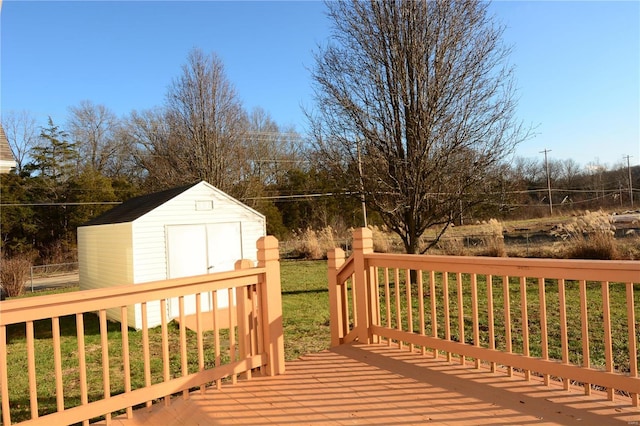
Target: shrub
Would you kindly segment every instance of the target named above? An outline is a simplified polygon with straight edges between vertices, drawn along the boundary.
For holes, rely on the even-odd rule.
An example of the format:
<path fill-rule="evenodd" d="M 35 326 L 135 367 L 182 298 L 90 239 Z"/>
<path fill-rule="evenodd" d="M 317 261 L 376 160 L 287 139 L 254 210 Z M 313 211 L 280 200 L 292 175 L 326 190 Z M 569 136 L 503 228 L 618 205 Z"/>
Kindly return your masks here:
<path fill-rule="evenodd" d="M 567 242 L 565 257 L 569 258 L 610 260 L 618 258 L 618 253 L 617 244 L 614 235 L 615 228 L 612 224 L 612 219 L 610 215 L 602 211 L 594 212 L 587 211 L 583 216 L 575 218 L 570 222 L 558 226 L 557 235 L 563 238 Z"/>
<path fill-rule="evenodd" d="M 487 224 L 489 229 L 488 234 L 483 237 L 484 247 L 480 254 L 481 256 L 504 257 L 507 255 L 504 240 L 504 234 L 503 236 L 504 229 L 503 224 L 495 219 L 490 219 Z"/>
<path fill-rule="evenodd" d="M 295 246 L 294 250 L 296 258 L 297 257 L 313 260 L 325 259 L 328 250 L 332 249 L 336 246 L 333 229 L 329 226 L 316 232 L 316 231 L 310 228 L 295 232 L 292 239 Z"/>
<path fill-rule="evenodd" d="M 459 256 L 463 256 L 468 254 L 461 239 L 457 238 L 441 238 L 437 243 L 437 247 L 444 255 Z"/>
<path fill-rule="evenodd" d="M 19 296 L 24 293 L 25 285 L 28 278 L 31 265 L 30 260 L 25 256 L 19 256 L 21 255 L 10 258 L 2 257 L 0 268 L 0 279 L 2 287 L 6 296 L 11 297 Z"/>
<path fill-rule="evenodd" d="M 372 232 L 373 240 L 373 247 L 375 252 L 382 253 L 389 253 L 391 248 L 390 240 L 388 233 L 376 226 L 371 226 L 370 228 Z"/>

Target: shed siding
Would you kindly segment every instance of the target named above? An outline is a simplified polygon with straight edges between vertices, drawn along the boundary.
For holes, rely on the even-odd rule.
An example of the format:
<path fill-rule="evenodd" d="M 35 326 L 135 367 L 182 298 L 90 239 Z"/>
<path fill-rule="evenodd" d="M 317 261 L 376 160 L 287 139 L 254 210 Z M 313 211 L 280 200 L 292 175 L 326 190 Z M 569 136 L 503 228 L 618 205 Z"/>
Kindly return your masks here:
<path fill-rule="evenodd" d="M 111 287 L 120 285 L 133 284 L 132 242 L 132 228 L 130 223 L 115 224 L 83 227 L 78 228 L 79 285 L 81 290 L 85 290 Z M 107 315 L 109 319 L 120 321 L 120 309 L 107 310 Z M 129 323 L 134 319 L 133 311 L 130 307 L 128 318 Z"/>
<path fill-rule="evenodd" d="M 133 267 L 131 254 L 132 228 L 130 223 L 103 225 L 78 228 L 79 283 L 82 290 L 89 289 L 110 287 L 116 285 L 129 284 L 133 283 Z M 113 265 L 119 265 L 114 269 Z"/>

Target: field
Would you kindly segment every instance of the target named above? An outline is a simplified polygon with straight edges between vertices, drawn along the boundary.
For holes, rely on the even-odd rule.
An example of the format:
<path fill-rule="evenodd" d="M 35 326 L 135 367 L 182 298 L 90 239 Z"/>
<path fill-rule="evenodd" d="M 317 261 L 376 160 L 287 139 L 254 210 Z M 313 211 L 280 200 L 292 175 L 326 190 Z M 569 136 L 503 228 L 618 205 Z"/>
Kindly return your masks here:
<path fill-rule="evenodd" d="M 490 220 L 461 226 L 450 226 L 442 236 L 439 241 L 427 250 L 427 254 L 500 256 L 542 258 L 574 258 L 636 260 L 640 260 L 640 212 L 626 215 L 601 212 L 583 212 L 572 215 L 530 219 L 505 221 Z M 303 257 L 315 259 L 323 258 L 327 250 L 340 245 L 348 251 L 350 246 L 351 230 L 339 230 L 328 227 L 319 231 L 308 230 L 295 233 L 292 238 L 281 243 L 283 257 Z M 399 237 L 381 227 L 372 226 L 375 252 L 404 253 L 404 248 Z M 437 231 L 429 228 L 421 238 L 423 248 L 429 246 L 437 238 Z"/>

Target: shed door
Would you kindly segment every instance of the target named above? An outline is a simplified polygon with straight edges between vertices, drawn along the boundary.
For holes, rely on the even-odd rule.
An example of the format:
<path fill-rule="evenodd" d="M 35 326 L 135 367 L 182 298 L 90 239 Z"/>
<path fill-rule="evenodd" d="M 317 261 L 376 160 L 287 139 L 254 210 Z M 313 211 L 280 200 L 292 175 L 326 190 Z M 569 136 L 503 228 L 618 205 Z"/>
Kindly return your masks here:
<path fill-rule="evenodd" d="M 174 278 L 198 275 L 209 273 L 233 270 L 235 262 L 242 257 L 242 243 L 240 222 L 233 223 L 186 225 L 172 225 L 167 228 L 168 278 Z M 185 296 L 185 315 L 195 314 L 195 295 Z M 175 318 L 179 316 L 179 303 L 178 298 L 171 298 L 169 305 L 169 318 Z M 210 311 L 212 306 L 211 298 L 209 293 L 203 293 L 201 297 L 201 311 Z M 224 291 L 218 291 L 218 307 L 228 307 L 228 293 Z"/>

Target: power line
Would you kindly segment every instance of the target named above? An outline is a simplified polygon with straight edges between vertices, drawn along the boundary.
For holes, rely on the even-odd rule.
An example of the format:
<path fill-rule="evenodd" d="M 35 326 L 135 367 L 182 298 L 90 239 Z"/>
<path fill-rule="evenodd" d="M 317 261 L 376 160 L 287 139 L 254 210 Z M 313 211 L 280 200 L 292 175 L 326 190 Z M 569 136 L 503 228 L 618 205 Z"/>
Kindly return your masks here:
<path fill-rule="evenodd" d="M 121 200 L 116 202 L 74 202 L 52 203 L 4 203 L 0 204 L 0 207 L 10 207 L 33 206 L 72 206 L 95 205 L 115 205 L 122 204 Z"/>

